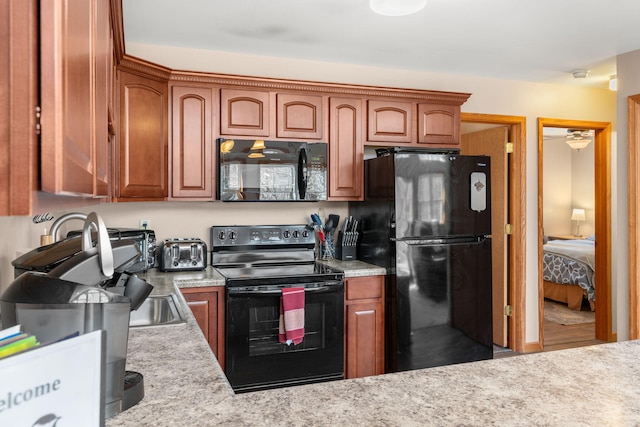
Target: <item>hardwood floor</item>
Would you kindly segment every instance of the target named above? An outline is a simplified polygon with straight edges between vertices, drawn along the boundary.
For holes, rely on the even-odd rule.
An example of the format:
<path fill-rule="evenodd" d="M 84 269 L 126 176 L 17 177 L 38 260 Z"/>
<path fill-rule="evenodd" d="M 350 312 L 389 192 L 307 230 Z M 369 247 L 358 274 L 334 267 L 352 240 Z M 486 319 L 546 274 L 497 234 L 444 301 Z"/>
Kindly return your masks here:
<path fill-rule="evenodd" d="M 552 322 L 545 319 L 544 326 L 544 347 L 543 352 L 598 344 L 604 343 L 604 341 L 595 339 L 595 322 L 572 325 L 564 325 Z"/>
<path fill-rule="evenodd" d="M 579 347 L 593 345 L 602 344 L 606 342 L 595 339 L 595 322 L 570 325 L 565 325 L 544 319 L 544 347 L 543 352 Z M 494 358 L 501 358 L 515 356 L 520 354 L 504 348 L 494 346 Z"/>

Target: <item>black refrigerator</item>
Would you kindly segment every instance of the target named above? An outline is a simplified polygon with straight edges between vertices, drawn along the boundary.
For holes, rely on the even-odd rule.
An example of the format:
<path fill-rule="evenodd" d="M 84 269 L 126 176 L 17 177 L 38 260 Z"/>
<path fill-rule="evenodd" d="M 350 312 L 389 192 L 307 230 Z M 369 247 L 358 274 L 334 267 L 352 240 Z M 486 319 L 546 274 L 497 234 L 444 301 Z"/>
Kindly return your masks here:
<path fill-rule="evenodd" d="M 386 346 L 385 363 L 387 372 L 404 371 L 493 358 L 492 310 L 490 175 L 490 158 L 486 156 L 465 156 L 455 153 L 437 154 L 425 151 L 390 150 L 378 157 L 365 161 L 365 201 L 349 203 L 350 214 L 360 221 L 359 259 L 388 269 L 386 288 Z"/>

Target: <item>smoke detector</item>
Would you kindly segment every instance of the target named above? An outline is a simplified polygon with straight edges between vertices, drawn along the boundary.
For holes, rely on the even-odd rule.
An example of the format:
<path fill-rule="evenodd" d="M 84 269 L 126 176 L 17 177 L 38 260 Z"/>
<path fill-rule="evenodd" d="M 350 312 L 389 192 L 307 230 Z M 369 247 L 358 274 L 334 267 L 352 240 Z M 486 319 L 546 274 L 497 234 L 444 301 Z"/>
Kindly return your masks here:
<path fill-rule="evenodd" d="M 586 78 L 590 70 L 586 69 L 579 69 L 572 71 L 572 74 L 575 79 L 577 79 Z"/>

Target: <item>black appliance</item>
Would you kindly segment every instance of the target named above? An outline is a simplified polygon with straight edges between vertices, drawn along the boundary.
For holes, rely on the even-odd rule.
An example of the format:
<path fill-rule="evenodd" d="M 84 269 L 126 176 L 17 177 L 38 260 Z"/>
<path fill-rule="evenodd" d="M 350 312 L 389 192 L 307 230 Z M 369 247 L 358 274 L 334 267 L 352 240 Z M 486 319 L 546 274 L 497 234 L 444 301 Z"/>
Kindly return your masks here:
<path fill-rule="evenodd" d="M 465 156 L 454 153 L 437 154 L 418 150 L 412 151 L 396 149 L 365 161 L 365 202 L 350 202 L 350 214 L 361 219 L 360 260 L 389 268 L 386 287 L 387 297 L 387 337 L 386 368 L 388 372 L 410 370 L 493 358 L 492 321 L 491 228 L 489 171 L 491 158 L 485 156 Z"/>
<path fill-rule="evenodd" d="M 243 392 L 340 379 L 344 377 L 344 274 L 326 265 L 314 262 L 315 235 L 306 225 L 274 226 L 211 226 L 212 265 L 226 278 L 226 308 L 225 373 L 235 392 Z M 305 291 L 305 304 L 304 309 L 305 331 L 302 343 L 290 346 L 279 342 L 278 329 L 282 289 L 288 287 L 302 287 Z"/>
<path fill-rule="evenodd" d="M 327 143 L 319 143 L 253 140 L 218 139 L 218 198 L 223 201 L 314 201 L 327 199 Z"/>
<path fill-rule="evenodd" d="M 81 250 L 59 262 L 51 262 L 52 268 L 45 272 L 29 270 L 21 273 L 0 296 L 0 309 L 2 313 L 2 329 L 20 324 L 26 332 L 37 337 L 40 342 L 53 342 L 77 333 L 81 334 L 99 330 L 106 331 L 103 348 L 104 356 L 103 387 L 101 397 L 104 403 L 103 416 L 108 419 L 136 404 L 144 397 L 144 381 L 140 373 L 125 370 L 130 315 L 130 311 L 138 309 L 153 289 L 152 285 L 136 276 L 125 273 L 128 266 L 136 262 L 140 255 L 139 246 L 132 240 L 111 240 L 103 221 L 96 213 L 90 213 L 85 220 L 82 236 L 71 239 L 81 241 Z M 58 253 L 56 244 L 45 246 L 46 258 Z M 97 230 L 92 238 L 91 228 Z"/>
<path fill-rule="evenodd" d="M 47 273 L 74 256 L 82 252 L 82 230 L 72 230 L 67 233 L 67 238 L 49 245 L 38 247 L 12 261 L 14 269 L 14 278 L 27 271 Z M 139 256 L 133 261 L 128 263 L 123 267 L 130 273 L 145 271 L 156 266 L 156 239 L 154 230 L 123 228 L 106 228 L 111 242 L 126 240 L 125 244 L 132 242 L 136 244 L 139 250 Z M 92 238 L 95 244 L 97 237 L 96 233 L 92 231 Z"/>

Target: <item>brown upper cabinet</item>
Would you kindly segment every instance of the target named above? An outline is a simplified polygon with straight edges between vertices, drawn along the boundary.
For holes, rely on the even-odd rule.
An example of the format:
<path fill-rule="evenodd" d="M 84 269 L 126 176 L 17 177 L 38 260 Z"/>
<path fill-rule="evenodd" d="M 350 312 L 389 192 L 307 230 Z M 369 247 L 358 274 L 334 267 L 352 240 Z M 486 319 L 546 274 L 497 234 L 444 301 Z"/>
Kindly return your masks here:
<path fill-rule="evenodd" d="M 295 94 L 276 94 L 277 104 L 276 110 L 277 120 L 277 138 L 316 139 L 318 140 L 323 138 L 323 97 L 319 96 Z"/>
<path fill-rule="evenodd" d="M 0 83 L 0 90 L 8 95 L 0 99 L 0 180 L 0 215 L 28 215 L 45 211 L 67 209 L 102 201 L 191 200 L 210 200 L 215 198 L 216 137 L 227 137 L 329 142 L 329 200 L 361 200 L 364 146 L 411 146 L 456 147 L 459 139 L 459 111 L 470 94 L 240 76 L 171 70 L 124 54 L 121 2 L 105 0 L 90 0 L 83 2 L 63 2 L 52 0 L 15 0 L 0 4 L 0 23 L 8 35 L 0 40 L 0 58 L 6 66 L 7 78 Z M 177 91 L 170 96 L 169 83 Z"/>
<path fill-rule="evenodd" d="M 114 163 L 116 183 L 114 194 L 116 201 L 166 200 L 168 193 L 168 86 L 165 82 L 120 70 L 119 75 L 120 94 L 119 137 Z"/>
<path fill-rule="evenodd" d="M 376 100 L 369 100 L 367 107 L 367 141 L 371 142 L 396 143 L 410 143 L 415 141 L 414 133 L 415 125 L 414 103 L 409 101 L 405 102 L 398 101 Z"/>
<path fill-rule="evenodd" d="M 109 4 L 107 0 L 96 0 L 84 2 L 63 2 L 51 0 L 42 0 L 40 4 L 41 34 L 40 40 L 41 117 L 41 158 L 46 161 L 41 161 L 41 190 L 57 194 L 79 194 L 87 196 L 108 197 L 109 181 L 109 149 L 108 112 L 111 66 Z"/>
<path fill-rule="evenodd" d="M 330 97 L 329 102 L 329 200 L 361 200 L 363 195 L 363 176 L 364 160 L 362 134 L 362 99 L 350 98 Z"/>
<path fill-rule="evenodd" d="M 418 121 L 419 125 L 418 132 L 418 143 L 423 144 L 432 144 L 439 147 L 458 147 L 460 142 L 460 106 L 435 104 L 420 103 L 418 106 Z"/>
<path fill-rule="evenodd" d="M 0 25 L 5 32 L 0 43 L 0 61 L 5 65 L 0 91 L 5 95 L 0 100 L 0 202 L 0 215 L 25 215 L 100 203 L 109 195 L 110 165 L 109 96 L 113 88 L 113 35 L 111 27 L 111 3 L 107 0 L 93 0 L 81 2 L 63 2 L 51 0 L 11 0 L 0 4 Z"/>
<path fill-rule="evenodd" d="M 220 135 L 233 135 L 255 137 L 270 137 L 270 93 L 265 91 L 222 89 L 220 96 Z"/>
<path fill-rule="evenodd" d="M 171 141 L 172 159 L 172 198 L 180 199 L 185 198 L 211 200 L 215 196 L 214 185 L 214 169 L 212 160 L 215 143 L 213 139 L 213 122 L 214 90 L 210 87 L 199 87 L 173 86 L 171 91 L 172 101 L 172 137 Z"/>

